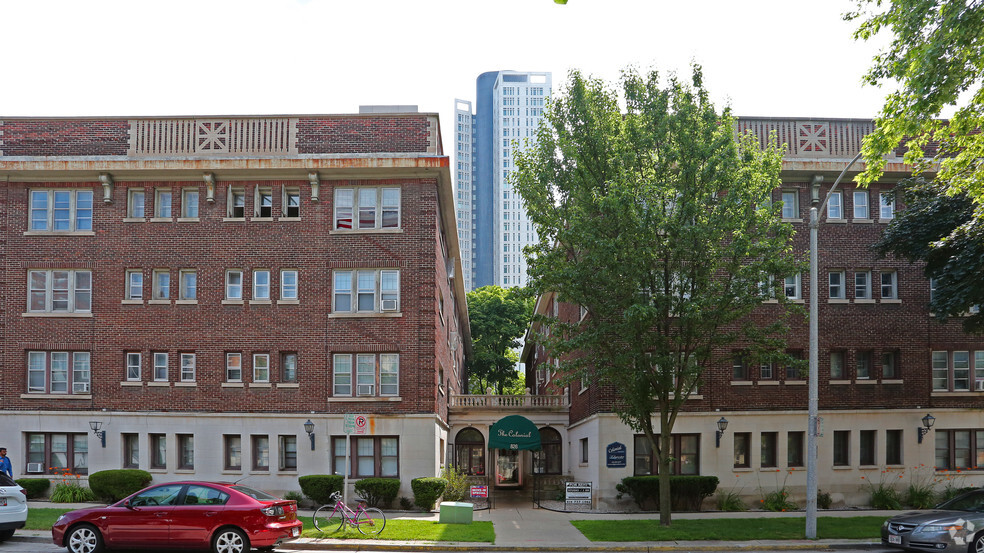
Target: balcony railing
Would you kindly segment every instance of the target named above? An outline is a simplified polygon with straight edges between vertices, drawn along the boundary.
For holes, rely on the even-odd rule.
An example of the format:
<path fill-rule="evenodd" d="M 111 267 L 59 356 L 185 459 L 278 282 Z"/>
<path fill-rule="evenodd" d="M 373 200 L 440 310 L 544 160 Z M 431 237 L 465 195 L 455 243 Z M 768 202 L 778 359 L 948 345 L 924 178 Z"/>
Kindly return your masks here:
<path fill-rule="evenodd" d="M 568 407 L 567 395 L 459 395 L 451 394 L 449 407 L 478 408 L 528 408 L 559 409 Z"/>

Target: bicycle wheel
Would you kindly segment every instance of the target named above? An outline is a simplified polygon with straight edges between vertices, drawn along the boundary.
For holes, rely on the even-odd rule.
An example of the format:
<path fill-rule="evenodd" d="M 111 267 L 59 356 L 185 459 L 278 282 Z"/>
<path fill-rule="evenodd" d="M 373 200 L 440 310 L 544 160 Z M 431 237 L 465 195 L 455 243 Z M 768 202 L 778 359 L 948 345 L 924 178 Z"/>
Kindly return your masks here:
<path fill-rule="evenodd" d="M 386 518 L 382 511 L 377 508 L 367 508 L 358 514 L 356 521 L 359 531 L 365 535 L 377 535 L 384 529 L 386 522 Z"/>
<path fill-rule="evenodd" d="M 345 520 L 341 512 L 336 512 L 335 506 L 331 505 L 323 505 L 315 511 L 313 518 L 314 526 L 318 531 L 326 533 L 336 532 L 342 529 Z"/>

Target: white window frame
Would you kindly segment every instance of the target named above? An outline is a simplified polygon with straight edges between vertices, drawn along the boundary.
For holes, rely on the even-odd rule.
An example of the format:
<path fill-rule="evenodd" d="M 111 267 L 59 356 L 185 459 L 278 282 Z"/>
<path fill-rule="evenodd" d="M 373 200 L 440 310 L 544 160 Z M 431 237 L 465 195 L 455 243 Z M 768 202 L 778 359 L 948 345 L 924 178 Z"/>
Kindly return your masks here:
<path fill-rule="evenodd" d="M 245 189 L 241 187 L 234 187 L 230 185 L 227 189 L 227 218 L 234 219 L 245 219 Z"/>
<path fill-rule="evenodd" d="M 271 298 L 271 271 L 267 269 L 254 269 L 252 276 L 252 299 L 260 301 L 269 301 Z"/>
<path fill-rule="evenodd" d="M 226 382 L 242 382 L 242 352 L 226 352 L 225 379 Z M 237 363 L 233 363 L 235 359 Z"/>
<path fill-rule="evenodd" d="M 155 269 L 153 272 L 153 282 L 152 299 L 159 300 L 167 300 L 170 296 L 170 269 Z M 168 282 L 161 282 L 164 280 Z"/>
<path fill-rule="evenodd" d="M 143 300 L 143 271 L 140 269 L 130 269 L 126 271 L 126 290 L 125 299 L 130 300 Z"/>
<path fill-rule="evenodd" d="M 260 354 L 253 354 L 253 382 L 270 382 L 270 356 L 267 352 Z"/>
<path fill-rule="evenodd" d="M 169 381 L 169 354 L 166 352 L 152 352 L 154 365 L 153 370 L 153 381 L 164 382 Z"/>
<path fill-rule="evenodd" d="M 160 189 L 155 189 L 155 199 L 154 210 L 156 218 L 165 219 L 171 219 L 173 215 L 173 196 L 170 188 L 164 188 Z"/>
<path fill-rule="evenodd" d="M 281 218 L 297 219 L 300 218 L 300 207 L 301 203 L 300 198 L 300 189 L 296 187 L 282 187 L 282 203 Z M 292 200 L 296 198 L 296 205 L 292 205 Z M 295 211 L 292 215 L 291 211 Z"/>
<path fill-rule="evenodd" d="M 93 228 L 93 192 L 88 190 L 42 189 L 31 189 L 29 195 L 29 213 L 28 230 L 38 232 L 57 232 L 61 233 L 84 232 L 91 232 Z M 43 198 L 43 205 L 35 203 Z M 66 228 L 55 228 L 60 225 Z M 56 200 L 61 203 L 56 206 Z"/>
<path fill-rule="evenodd" d="M 889 220 L 894 218 L 896 197 L 895 196 L 895 189 L 892 190 L 882 191 L 878 194 L 879 200 L 879 220 Z"/>
<path fill-rule="evenodd" d="M 180 354 L 181 365 L 180 370 L 180 380 L 183 382 L 194 382 L 196 379 L 196 354 L 194 353 L 184 352 Z"/>
<path fill-rule="evenodd" d="M 280 300 L 298 300 L 299 284 L 299 271 L 296 269 L 282 269 L 280 273 Z"/>
<path fill-rule="evenodd" d="M 333 376 L 332 385 L 333 395 L 337 397 L 399 397 L 399 353 L 340 353 L 333 356 Z"/>
<path fill-rule="evenodd" d="M 243 300 L 243 271 L 240 269 L 227 269 L 225 273 L 225 299 L 234 301 Z"/>
<path fill-rule="evenodd" d="M 870 219 L 870 198 L 868 190 L 855 190 L 852 195 L 853 201 L 853 219 L 868 220 Z"/>
<path fill-rule="evenodd" d="M 854 276 L 854 300 L 872 300 L 872 288 L 871 271 L 855 271 Z M 863 277 L 864 283 L 859 283 L 859 277 Z M 858 293 L 860 289 L 861 294 Z"/>
<path fill-rule="evenodd" d="M 199 190 L 196 186 L 195 188 L 182 188 L 181 209 L 182 218 L 189 219 L 198 219 L 200 216 L 200 194 Z"/>
<path fill-rule="evenodd" d="M 801 276 L 799 272 L 794 275 L 788 276 L 784 278 L 784 294 L 787 299 L 797 300 L 802 298 L 801 289 Z M 794 294 L 790 296 L 789 291 L 791 285 L 793 286 Z M 789 281 L 793 278 L 792 282 Z"/>
<path fill-rule="evenodd" d="M 841 270 L 833 270 L 828 273 L 828 291 L 829 299 L 846 299 L 846 278 L 845 271 Z M 835 274 L 839 280 L 839 283 L 834 283 Z"/>
<path fill-rule="evenodd" d="M 898 275 L 897 271 L 891 270 L 882 270 L 880 273 L 880 285 L 881 299 L 889 299 L 894 300 L 898 299 Z"/>
<path fill-rule="evenodd" d="M 28 385 L 27 392 L 33 394 L 89 394 L 91 385 L 91 356 L 89 352 L 75 351 L 27 351 L 27 358 Z M 52 360 L 56 355 L 64 365 L 64 369 L 59 371 L 58 379 L 52 371 L 55 364 Z"/>
<path fill-rule="evenodd" d="M 125 356 L 126 366 L 126 370 L 125 375 L 126 381 L 133 382 L 138 382 L 142 380 L 142 356 L 140 352 L 127 352 Z"/>
<path fill-rule="evenodd" d="M 197 269 L 181 269 L 179 272 L 179 299 L 187 301 L 197 301 Z"/>
<path fill-rule="evenodd" d="M 127 218 L 134 219 L 144 219 L 146 216 L 146 191 L 142 188 L 136 188 L 127 190 Z"/>
<path fill-rule="evenodd" d="M 783 202 L 782 211 L 782 219 L 797 219 L 800 217 L 799 204 L 799 195 L 798 190 L 785 189 L 781 191 L 781 201 Z M 792 202 L 787 201 L 787 195 L 790 195 Z"/>
<path fill-rule="evenodd" d="M 298 356 L 296 352 L 283 352 L 281 355 L 281 366 L 280 373 L 282 382 L 298 382 L 297 372 Z"/>
<path fill-rule="evenodd" d="M 335 188 L 335 206 L 332 230 L 351 230 L 370 231 L 402 228 L 402 188 L 388 186 L 384 187 Z M 392 222 L 383 224 L 388 215 L 395 218 L 395 224 Z M 362 224 L 364 213 L 367 220 L 371 219 L 371 224 Z M 345 226 L 344 221 L 350 221 L 350 226 Z"/>
<path fill-rule="evenodd" d="M 353 389 L 353 381 L 352 377 L 353 369 L 352 365 L 353 361 L 353 354 L 335 354 L 333 357 L 332 395 L 336 397 L 351 397 Z"/>
<path fill-rule="evenodd" d="M 28 269 L 27 274 L 27 304 L 28 312 L 35 313 L 91 313 L 92 297 L 92 273 L 88 270 L 60 269 Z M 65 272 L 67 281 L 67 289 L 54 289 L 55 275 Z M 43 288 L 37 286 L 33 275 L 44 275 Z M 39 309 L 34 299 L 43 299 L 44 307 Z M 65 303 L 65 308 L 55 308 L 55 301 Z M 80 284 L 80 279 L 88 279 L 88 288 Z"/>
<path fill-rule="evenodd" d="M 269 187 L 262 187 L 258 186 L 254 188 L 254 218 L 268 219 L 272 219 L 273 215 L 273 190 Z"/>
<path fill-rule="evenodd" d="M 835 191 L 830 193 L 827 205 L 827 219 L 844 220 L 843 201 L 842 191 Z"/>
<path fill-rule="evenodd" d="M 334 271 L 333 284 L 333 313 L 400 313 L 400 271 L 392 269 L 346 269 Z M 350 305 L 348 310 L 338 308 L 341 298 L 346 298 Z M 371 297 L 372 307 L 363 309 L 362 306 L 368 302 Z"/>

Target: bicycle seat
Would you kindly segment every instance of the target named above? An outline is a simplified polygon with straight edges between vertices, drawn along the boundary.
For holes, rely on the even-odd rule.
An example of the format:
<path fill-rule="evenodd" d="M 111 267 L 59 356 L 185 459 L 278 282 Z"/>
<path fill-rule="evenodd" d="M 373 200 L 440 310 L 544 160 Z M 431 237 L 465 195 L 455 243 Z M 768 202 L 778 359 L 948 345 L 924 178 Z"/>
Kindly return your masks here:
<path fill-rule="evenodd" d="M 357 498 L 356 501 L 358 503 L 362 504 L 366 504 L 368 503 L 366 499 L 361 498 Z"/>

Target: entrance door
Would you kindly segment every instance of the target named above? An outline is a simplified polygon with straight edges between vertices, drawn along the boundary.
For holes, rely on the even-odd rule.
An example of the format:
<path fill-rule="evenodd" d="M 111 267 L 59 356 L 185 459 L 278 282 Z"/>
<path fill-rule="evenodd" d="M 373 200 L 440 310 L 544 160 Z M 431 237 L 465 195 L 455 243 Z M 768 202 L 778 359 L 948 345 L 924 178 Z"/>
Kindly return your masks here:
<path fill-rule="evenodd" d="M 499 487 L 518 487 L 522 484 L 520 460 L 520 452 L 515 450 L 497 450 L 496 461 L 495 484 Z"/>

